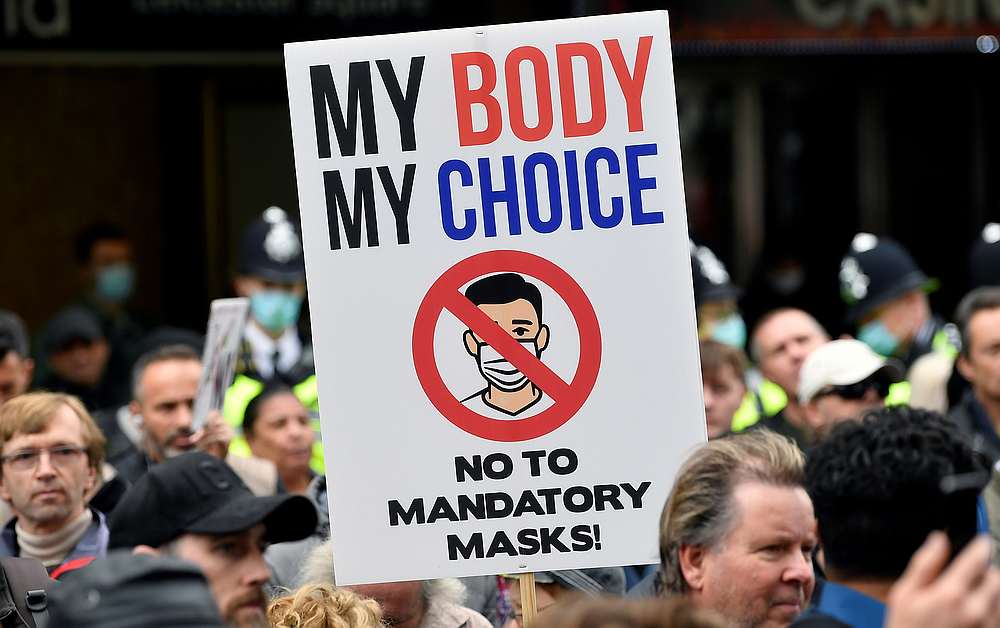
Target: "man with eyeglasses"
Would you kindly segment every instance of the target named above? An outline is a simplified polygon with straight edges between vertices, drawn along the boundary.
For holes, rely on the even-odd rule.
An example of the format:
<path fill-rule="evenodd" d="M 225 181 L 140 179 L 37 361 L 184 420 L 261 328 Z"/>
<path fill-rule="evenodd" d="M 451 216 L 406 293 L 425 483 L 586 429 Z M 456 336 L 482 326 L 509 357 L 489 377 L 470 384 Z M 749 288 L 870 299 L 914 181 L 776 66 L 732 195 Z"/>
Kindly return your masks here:
<path fill-rule="evenodd" d="M 16 517 L 0 532 L 0 556 L 30 557 L 39 560 L 54 578 L 87 564 L 94 558 L 105 554 L 110 536 L 104 514 L 87 506 L 86 495 L 94 486 L 104 457 L 105 439 L 80 401 L 75 396 L 37 391 L 19 396 L 0 406 L 0 496 L 10 505 Z"/>
<path fill-rule="evenodd" d="M 806 359 L 801 369 L 798 395 L 805 412 L 806 421 L 815 434 L 821 437 L 837 424 L 846 421 L 859 419 L 865 412 L 884 406 L 890 387 L 902 379 L 901 368 L 893 361 L 886 360 L 860 341 L 852 339 L 841 339 L 829 342 L 815 349 Z"/>

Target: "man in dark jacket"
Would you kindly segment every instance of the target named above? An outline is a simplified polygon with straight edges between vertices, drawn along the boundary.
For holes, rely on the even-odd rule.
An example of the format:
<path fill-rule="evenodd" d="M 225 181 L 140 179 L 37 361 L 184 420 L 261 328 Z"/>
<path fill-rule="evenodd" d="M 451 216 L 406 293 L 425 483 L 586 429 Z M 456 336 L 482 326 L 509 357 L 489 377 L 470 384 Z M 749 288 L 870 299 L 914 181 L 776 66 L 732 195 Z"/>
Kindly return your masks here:
<path fill-rule="evenodd" d="M 815 508 L 826 579 L 812 609 L 792 626 L 850 626 L 856 628 L 882 628 L 890 590 L 929 534 L 937 529 L 947 532 L 955 552 L 975 537 L 977 530 L 977 497 L 989 475 L 956 428 L 938 413 L 899 405 L 870 412 L 861 422 L 843 422 L 810 451 L 805 471 L 805 485 Z"/>
<path fill-rule="evenodd" d="M 1000 436 L 997 431 L 1000 424 L 1000 287 L 983 287 L 970 292 L 962 301 L 957 310 L 957 317 L 962 336 L 962 349 L 955 366 L 970 385 L 970 389 L 965 392 L 959 404 L 953 408 L 949 416 L 972 439 L 974 447 L 989 456 L 993 462 L 1000 460 Z"/>

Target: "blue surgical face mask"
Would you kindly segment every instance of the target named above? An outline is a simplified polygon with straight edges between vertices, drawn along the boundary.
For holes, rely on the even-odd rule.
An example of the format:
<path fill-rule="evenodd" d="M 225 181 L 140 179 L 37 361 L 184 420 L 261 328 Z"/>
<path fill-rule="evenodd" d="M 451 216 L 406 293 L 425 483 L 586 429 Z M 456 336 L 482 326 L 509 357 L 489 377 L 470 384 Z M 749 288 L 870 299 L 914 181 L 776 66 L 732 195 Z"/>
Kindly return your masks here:
<path fill-rule="evenodd" d="M 744 321 L 740 314 L 734 312 L 725 318 L 720 320 L 713 325 L 711 332 L 711 339 L 721 343 L 741 349 L 745 346 L 747 335 L 747 329 Z"/>
<path fill-rule="evenodd" d="M 270 332 L 277 333 L 293 325 L 297 322 L 302 302 L 301 296 L 278 290 L 264 290 L 253 294 L 250 298 L 250 307 L 254 318 L 259 324 Z"/>
<path fill-rule="evenodd" d="M 869 346 L 875 352 L 885 357 L 889 357 L 893 355 L 900 343 L 899 339 L 880 321 L 876 320 L 863 325 L 858 331 L 857 339 Z"/>
<path fill-rule="evenodd" d="M 111 303 L 122 303 L 131 295 L 134 287 L 135 273 L 131 264 L 125 263 L 119 263 L 104 267 L 98 271 L 95 283 L 95 291 L 98 299 Z"/>

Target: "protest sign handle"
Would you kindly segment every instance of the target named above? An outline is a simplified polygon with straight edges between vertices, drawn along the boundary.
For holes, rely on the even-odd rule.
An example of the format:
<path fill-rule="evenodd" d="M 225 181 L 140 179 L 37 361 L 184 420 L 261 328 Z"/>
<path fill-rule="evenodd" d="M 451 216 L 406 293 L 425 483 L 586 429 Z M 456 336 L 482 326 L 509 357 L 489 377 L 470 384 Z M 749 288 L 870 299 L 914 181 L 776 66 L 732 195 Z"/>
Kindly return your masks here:
<path fill-rule="evenodd" d="M 533 625 L 537 616 L 537 611 L 535 591 L 535 577 L 534 573 L 525 573 L 518 576 L 520 591 L 520 596 L 523 622 L 523 626 L 527 628 Z"/>

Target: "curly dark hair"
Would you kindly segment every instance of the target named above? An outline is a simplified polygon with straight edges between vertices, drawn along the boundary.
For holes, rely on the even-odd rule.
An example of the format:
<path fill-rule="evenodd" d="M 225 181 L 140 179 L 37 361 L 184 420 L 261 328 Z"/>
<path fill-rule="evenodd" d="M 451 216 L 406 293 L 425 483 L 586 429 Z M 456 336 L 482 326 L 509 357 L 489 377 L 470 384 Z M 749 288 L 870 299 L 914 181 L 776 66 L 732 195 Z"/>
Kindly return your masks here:
<path fill-rule="evenodd" d="M 932 530 L 946 530 L 952 538 L 969 539 L 976 533 L 977 489 L 946 493 L 942 488 L 942 479 L 947 476 L 984 471 L 984 465 L 955 425 L 936 412 L 900 406 L 872 410 L 859 422 L 849 422 L 838 426 L 808 454 L 805 472 L 806 489 L 813 501 L 828 572 L 844 578 L 896 579 L 901 575 L 911 557 Z"/>

